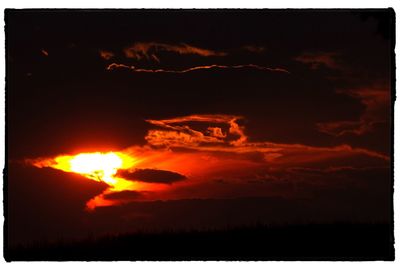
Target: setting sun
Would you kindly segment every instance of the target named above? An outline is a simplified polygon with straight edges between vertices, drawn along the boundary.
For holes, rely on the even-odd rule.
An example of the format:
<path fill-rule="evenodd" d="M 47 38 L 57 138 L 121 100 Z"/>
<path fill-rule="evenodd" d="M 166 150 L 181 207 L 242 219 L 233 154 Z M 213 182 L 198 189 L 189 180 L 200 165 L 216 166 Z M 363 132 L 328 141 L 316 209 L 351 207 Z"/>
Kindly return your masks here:
<path fill-rule="evenodd" d="M 117 181 L 114 176 L 120 168 L 128 168 L 134 165 L 136 160 L 129 156 L 116 152 L 100 153 L 102 152 L 97 152 L 93 153 L 83 153 L 73 156 L 60 156 L 55 158 L 54 160 L 56 163 L 52 167 L 65 171 L 78 173 L 90 179 L 106 183 L 113 186 L 117 183 Z"/>
<path fill-rule="evenodd" d="M 119 156 L 114 153 L 110 152 L 105 154 L 101 153 L 88 153 L 80 154 L 71 159 L 70 162 L 71 170 L 75 172 L 80 173 L 84 175 L 93 177 L 101 181 L 105 181 L 106 183 L 110 183 L 114 184 L 115 180 L 111 177 L 116 174 L 118 168 L 122 167 L 122 160 Z"/>
<path fill-rule="evenodd" d="M 383 4 L 372 9 L 212 9 L 94 9 L 4 8 L 5 63 L 5 135 L 3 176 L 4 256 L 5 261 L 115 261 L 181 261 L 185 260 L 240 261 L 329 260 L 386 261 L 394 259 L 393 184 L 395 174 L 394 139 L 396 87 L 395 50 L 396 32 L 395 7 Z"/>
<path fill-rule="evenodd" d="M 46 159 L 40 159 L 32 163 L 35 166 L 39 168 L 45 167 L 49 167 L 66 172 L 70 172 L 80 174 L 81 176 L 97 182 L 101 182 L 107 184 L 108 188 L 101 194 L 88 201 L 87 208 L 91 210 L 98 206 L 106 206 L 119 203 L 121 201 L 105 199 L 106 195 L 124 191 L 155 191 L 165 189 L 167 185 L 143 182 L 139 180 L 133 180 L 119 175 L 118 170 L 132 170 L 136 168 L 139 163 L 143 162 L 145 158 L 140 158 L 131 154 L 120 152 L 86 152 L 73 155 L 62 155 Z"/>

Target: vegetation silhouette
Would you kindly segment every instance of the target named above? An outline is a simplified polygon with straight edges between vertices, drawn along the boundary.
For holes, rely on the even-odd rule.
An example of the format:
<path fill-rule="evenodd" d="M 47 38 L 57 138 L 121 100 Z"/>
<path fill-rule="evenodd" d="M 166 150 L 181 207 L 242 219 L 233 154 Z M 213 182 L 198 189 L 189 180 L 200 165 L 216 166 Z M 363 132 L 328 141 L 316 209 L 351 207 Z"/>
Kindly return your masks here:
<path fill-rule="evenodd" d="M 261 224 L 239 227 L 227 227 L 226 229 L 192 230 L 183 231 L 169 230 L 154 232 L 143 231 L 139 232 L 98 237 L 91 236 L 78 241 L 69 241 L 45 242 L 28 245 L 19 245 L 5 250 L 5 257 L 7 261 L 39 261 L 47 260 L 51 261 L 68 260 L 160 260 L 164 261 L 179 260 L 318 260 L 394 260 L 393 229 L 391 224 L 377 223 L 366 224 L 362 223 L 332 223 L 330 224 L 297 224 L 269 225 Z"/>

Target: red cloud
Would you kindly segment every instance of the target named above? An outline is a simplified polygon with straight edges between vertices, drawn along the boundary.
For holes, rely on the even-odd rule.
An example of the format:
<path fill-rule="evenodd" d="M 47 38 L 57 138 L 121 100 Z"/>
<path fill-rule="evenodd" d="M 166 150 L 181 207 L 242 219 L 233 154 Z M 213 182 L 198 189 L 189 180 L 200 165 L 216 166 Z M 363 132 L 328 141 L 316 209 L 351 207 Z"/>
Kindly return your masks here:
<path fill-rule="evenodd" d="M 241 154 L 252 153 L 259 153 L 263 155 L 264 161 L 280 165 L 292 163 L 292 164 L 314 162 L 335 158 L 344 158 L 359 155 L 380 159 L 385 161 L 390 160 L 388 156 L 370 150 L 359 148 L 354 148 L 348 145 L 344 145 L 333 147 L 316 147 L 298 144 L 283 144 L 268 142 L 249 142 L 247 136 L 244 132 L 244 127 L 238 124 L 238 120 L 243 118 L 239 116 L 218 114 L 216 115 L 194 115 L 162 120 L 146 120 L 150 123 L 164 129 L 158 130 L 154 129 L 150 130 L 145 138 L 150 145 L 170 148 L 175 147 L 185 148 L 198 151 L 221 152 L 237 153 Z M 189 126 L 189 122 L 202 122 L 208 125 L 207 131 L 196 130 Z M 221 127 L 211 127 L 210 124 L 221 124 L 225 126 L 226 132 L 224 133 Z"/>
<path fill-rule="evenodd" d="M 305 64 L 310 65 L 312 69 L 317 69 L 321 67 L 322 66 L 324 66 L 331 69 L 340 69 L 341 67 L 338 63 L 337 59 L 338 55 L 338 53 L 330 52 L 321 52 L 315 53 L 307 52 L 309 53 L 304 53 L 301 55 L 295 58 L 295 60 Z"/>
<path fill-rule="evenodd" d="M 49 55 L 47 51 L 43 49 L 42 48 L 41 52 L 44 56 L 48 56 Z"/>
<path fill-rule="evenodd" d="M 106 60 L 108 60 L 114 57 L 115 56 L 114 53 L 113 53 L 110 51 L 103 50 L 99 50 L 99 53 L 102 58 Z"/>
<path fill-rule="evenodd" d="M 237 124 L 237 120 L 243 118 L 239 116 L 227 115 L 217 114 L 219 115 L 194 115 L 163 120 L 147 120 L 147 122 L 169 130 L 151 130 L 145 138 L 150 144 L 155 145 L 190 147 L 192 146 L 196 147 L 203 143 L 223 143 L 226 136 L 219 127 L 208 127 L 208 133 L 203 133 L 199 131 L 195 130 L 184 124 L 182 125 L 176 125 L 176 123 L 197 122 L 203 122 L 224 124 L 229 127 L 228 132 L 238 138 L 229 142 L 231 145 L 240 145 L 247 140 L 247 136 L 243 133 L 243 128 Z"/>
<path fill-rule="evenodd" d="M 275 184 L 287 185 L 309 176 L 298 177 L 299 172 L 310 172 L 314 173 L 319 170 L 328 170 L 319 173 L 319 182 L 324 183 L 324 174 L 330 172 L 339 172 L 343 169 L 364 169 L 371 166 L 378 168 L 388 168 L 390 157 L 384 154 L 362 148 L 356 148 L 345 144 L 332 147 L 320 147 L 301 144 L 288 144 L 268 142 L 251 142 L 240 122 L 244 118 L 236 115 L 216 114 L 196 114 L 192 115 L 160 120 L 146 120 L 155 127 L 149 130 L 145 138 L 149 145 L 129 147 L 119 152 L 135 160 L 135 164 L 120 171 L 116 174 L 125 182 L 136 183 L 127 189 L 136 191 L 121 194 L 123 195 L 114 195 L 118 190 L 109 187 L 101 194 L 91 199 L 87 204 L 88 209 L 103 206 L 116 205 L 132 201 L 141 200 L 181 198 L 194 197 L 205 197 L 231 195 L 234 189 L 234 195 L 266 195 L 276 193 L 268 185 L 272 176 Z M 52 166 L 52 158 L 40 158 L 26 162 L 40 168 Z M 263 184 L 266 177 L 270 180 L 265 186 L 248 183 L 255 179 Z M 224 181 L 224 184 L 216 184 L 215 181 Z M 217 191 L 211 192 L 212 187 Z M 241 190 L 245 188 L 250 191 Z"/>
<path fill-rule="evenodd" d="M 390 92 L 387 88 L 381 87 L 374 87 L 370 88 L 363 88 L 348 90 L 338 90 L 337 93 L 348 95 L 359 100 L 364 105 L 365 109 L 362 115 L 358 121 L 341 121 L 318 123 L 317 126 L 319 131 L 332 135 L 339 136 L 348 134 L 361 135 L 372 130 L 375 124 L 383 122 L 388 119 L 388 108 L 390 105 Z"/>
<path fill-rule="evenodd" d="M 153 42 L 146 43 L 144 42 L 138 42 L 133 44 L 133 45 L 129 47 L 124 49 L 125 56 L 128 58 L 133 58 L 137 60 L 140 60 L 144 58 L 148 60 L 152 59 L 158 62 L 160 61 L 157 55 L 158 52 L 163 51 L 171 52 L 181 54 L 181 55 L 186 54 L 191 54 L 200 56 L 204 57 L 215 56 L 226 56 L 228 53 L 215 51 L 207 49 L 191 46 L 187 44 L 179 44 L 177 45 L 161 43 Z"/>
<path fill-rule="evenodd" d="M 260 46 L 246 45 L 247 46 L 243 46 L 242 49 L 253 53 L 261 53 L 265 51 L 265 47 Z"/>
<path fill-rule="evenodd" d="M 116 63 L 112 63 L 107 66 L 107 70 L 122 69 L 127 69 L 134 72 L 155 73 L 170 73 L 181 74 L 201 70 L 224 69 L 242 69 L 249 68 L 256 69 L 262 71 L 271 71 L 276 72 L 291 73 L 287 70 L 282 68 L 272 68 L 253 64 L 235 65 L 209 65 L 197 66 L 185 69 L 178 70 L 170 69 L 149 69 L 139 68 L 135 66 L 131 65 L 122 64 Z"/>
<path fill-rule="evenodd" d="M 207 128 L 210 136 L 212 136 L 220 138 L 224 138 L 226 137 L 226 133 L 223 133 L 221 128 L 217 127 L 209 127 Z"/>

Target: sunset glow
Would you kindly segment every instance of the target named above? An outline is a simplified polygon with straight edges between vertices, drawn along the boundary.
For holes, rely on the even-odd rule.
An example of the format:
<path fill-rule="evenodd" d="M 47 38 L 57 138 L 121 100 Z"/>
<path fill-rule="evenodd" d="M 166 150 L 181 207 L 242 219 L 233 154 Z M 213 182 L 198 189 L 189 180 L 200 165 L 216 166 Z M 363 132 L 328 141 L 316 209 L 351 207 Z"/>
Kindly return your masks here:
<path fill-rule="evenodd" d="M 112 186 L 117 184 L 118 180 L 114 177 L 118 169 L 123 168 L 127 168 L 132 167 L 135 163 L 135 159 L 132 158 L 121 153 L 116 153 L 112 152 L 104 153 L 97 152 L 95 153 L 83 153 L 73 156 L 60 156 L 55 158 L 54 161 L 57 163 L 51 167 L 68 172 L 73 172 L 81 174 L 86 177 L 90 179 L 106 183 Z"/>
<path fill-rule="evenodd" d="M 66 155 L 58 156 L 52 159 L 41 159 L 33 163 L 33 165 L 40 168 L 45 167 L 49 167 L 67 172 L 76 173 L 94 181 L 106 183 L 109 187 L 103 192 L 89 201 L 86 206 L 89 210 L 99 206 L 107 206 L 119 203 L 119 201 L 111 200 L 106 199 L 108 194 L 125 191 L 155 191 L 163 189 L 165 186 L 161 185 L 126 179 L 122 177 L 117 177 L 118 170 L 134 169 L 137 164 L 143 160 L 139 159 L 121 152 L 94 152 L 92 153 L 82 153 L 75 155 Z"/>
<path fill-rule="evenodd" d="M 207 184 L 212 187 L 209 183 L 221 178 L 230 183 L 235 183 L 236 176 L 245 177 L 241 179 L 254 179 L 260 169 L 267 171 L 266 175 L 272 175 L 286 170 L 301 169 L 312 169 L 315 164 L 322 164 L 327 160 L 346 160 L 342 162 L 338 161 L 336 169 L 348 169 L 348 159 L 369 158 L 378 164 L 385 164 L 390 160 L 387 156 L 376 151 L 343 145 L 328 147 L 324 147 L 266 142 L 251 142 L 244 126 L 239 123 L 244 117 L 239 115 L 225 114 L 194 114 L 186 116 L 157 120 L 151 119 L 147 120 L 152 126 L 145 137 L 150 146 L 133 146 L 114 152 L 88 152 L 72 155 L 63 155 L 47 158 L 39 158 L 29 162 L 39 168 L 48 167 L 67 172 L 77 173 L 85 178 L 109 185 L 106 189 L 85 204 L 90 211 L 100 206 L 106 206 L 119 205 L 131 201 L 156 199 L 160 197 L 171 199 L 178 197 L 184 198 L 197 197 L 208 197 L 213 194 L 210 190 L 196 192 L 179 190 L 200 184 Z M 194 122 L 203 125 L 203 128 L 190 125 Z M 261 193 L 267 194 L 268 190 Z"/>
<path fill-rule="evenodd" d="M 120 168 L 122 164 L 122 159 L 115 154 L 111 153 L 106 154 L 96 153 L 94 154 L 80 154 L 76 156 L 70 160 L 71 170 L 75 172 L 83 174 L 89 176 L 93 176 L 101 181 L 110 182 L 108 183 L 114 184 L 115 180 L 111 177 L 115 175 L 118 168 Z"/>
<path fill-rule="evenodd" d="M 387 7 L 368 9 L 217 9 L 213 10 L 173 9 L 164 10 L 140 9 L 87 10 L 6 8 L 4 14 L 6 58 L 5 89 L 5 159 L 3 168 L 4 194 L 4 260 L 8 261 L 122 260 L 126 261 L 209 260 L 243 261 L 322 260 L 394 260 L 393 199 L 395 172 L 394 142 L 396 91 L 395 76 L 395 7 Z"/>

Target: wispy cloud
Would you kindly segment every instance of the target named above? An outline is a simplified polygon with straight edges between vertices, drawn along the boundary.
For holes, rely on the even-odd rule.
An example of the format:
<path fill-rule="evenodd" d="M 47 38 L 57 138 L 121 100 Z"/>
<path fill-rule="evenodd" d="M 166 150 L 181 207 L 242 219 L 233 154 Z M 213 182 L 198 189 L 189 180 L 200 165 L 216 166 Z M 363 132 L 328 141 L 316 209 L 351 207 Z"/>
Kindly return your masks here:
<path fill-rule="evenodd" d="M 172 53 L 178 55 L 193 55 L 201 57 L 224 57 L 229 55 L 233 55 L 235 51 L 245 51 L 258 54 L 266 51 L 266 48 L 263 46 L 251 45 L 247 45 L 234 49 L 219 51 L 195 46 L 184 43 L 173 44 L 169 43 L 155 42 L 136 42 L 131 45 L 125 48 L 122 51 L 125 57 L 129 59 L 133 59 L 137 61 L 144 60 L 152 61 L 160 63 L 161 59 L 163 53 Z M 110 52 L 111 51 L 100 50 L 100 54 L 102 58 L 108 59 L 114 56 L 114 53 Z"/>
<path fill-rule="evenodd" d="M 307 52 L 300 55 L 293 59 L 295 60 L 308 65 L 313 69 L 320 69 L 318 68 L 324 67 L 332 69 L 341 69 L 341 66 L 338 61 L 339 54 L 335 52 Z"/>
<path fill-rule="evenodd" d="M 217 56 L 225 56 L 228 54 L 225 52 L 215 51 L 213 50 L 201 48 L 189 45 L 184 43 L 178 44 L 170 44 L 154 42 L 137 42 L 131 46 L 124 49 L 124 53 L 127 58 L 132 58 L 138 60 L 146 59 L 155 61 L 160 62 L 159 56 L 159 52 L 169 52 L 176 53 L 181 55 L 190 54 L 204 57 Z"/>
<path fill-rule="evenodd" d="M 41 52 L 44 56 L 48 56 L 49 55 L 48 51 L 47 51 L 44 49 L 42 49 Z"/>
<path fill-rule="evenodd" d="M 135 169 L 134 171 L 126 170 L 119 170 L 116 176 L 122 177 L 127 180 L 140 181 L 150 183 L 159 183 L 170 184 L 175 182 L 182 181 L 188 178 L 178 173 L 169 171 L 154 169 Z"/>
<path fill-rule="evenodd" d="M 102 58 L 106 60 L 109 60 L 115 56 L 115 54 L 113 52 L 104 50 L 99 50 L 99 53 L 101 57 Z"/>
<path fill-rule="evenodd" d="M 133 72 L 152 73 L 171 73 L 180 74 L 202 70 L 227 69 L 253 69 L 261 71 L 270 71 L 288 73 L 290 72 L 284 68 L 274 67 L 269 67 L 251 63 L 247 64 L 209 64 L 205 65 L 195 64 L 191 67 L 180 68 L 162 60 L 162 57 L 169 53 L 174 57 L 179 57 L 189 55 L 194 55 L 200 57 L 209 57 L 212 61 L 216 57 L 234 56 L 235 52 L 242 51 L 258 54 L 266 51 L 264 46 L 248 45 L 237 48 L 224 51 L 219 51 L 193 46 L 185 43 L 175 44 L 170 44 L 158 42 L 137 42 L 132 45 L 123 49 L 124 58 L 119 59 L 124 63 L 113 62 L 106 67 L 107 70 L 127 69 Z M 104 59 L 109 60 L 116 55 L 112 52 L 103 50 L 99 50 L 100 56 Z M 142 67 L 142 60 L 152 61 L 153 64 L 158 65 L 163 61 L 163 67 Z M 131 60 L 133 64 L 129 63 Z"/>
<path fill-rule="evenodd" d="M 179 147 L 197 150 L 198 151 L 214 151 L 238 153 L 262 153 L 265 161 L 280 164 L 288 163 L 318 161 L 330 158 L 351 156 L 356 154 L 388 160 L 388 156 L 376 152 L 361 148 L 354 148 L 346 144 L 333 147 L 316 147 L 299 144 L 284 144 L 268 142 L 248 142 L 249 138 L 245 133 L 245 128 L 239 125 L 238 120 L 244 118 L 240 116 L 218 114 L 216 115 L 193 115 L 163 120 L 146 120 L 150 123 L 163 129 L 150 129 L 145 138 L 150 145 L 168 147 Z M 207 131 L 203 132 L 190 127 L 189 122 L 201 122 L 205 123 L 207 127 Z M 222 124 L 218 127 L 214 124 Z"/>
<path fill-rule="evenodd" d="M 355 121 L 338 121 L 318 123 L 317 126 L 318 130 L 325 133 L 336 136 L 342 136 L 348 134 L 361 135 L 371 131 L 376 124 L 384 122 L 387 120 L 388 114 L 385 113 L 385 108 L 388 113 L 388 108 L 390 105 L 390 92 L 386 88 L 378 87 L 371 87 L 369 88 L 360 88 L 348 90 L 338 90 L 337 93 L 347 95 L 360 101 L 364 106 L 364 111 L 359 120 Z"/>
<path fill-rule="evenodd" d="M 202 70 L 223 69 L 254 69 L 262 71 L 279 72 L 290 74 L 288 70 L 281 68 L 274 68 L 256 65 L 254 64 L 232 65 L 217 65 L 215 64 L 211 65 L 197 66 L 189 68 L 177 70 L 173 69 L 151 69 L 139 68 L 135 66 L 131 65 L 121 64 L 116 63 L 112 63 L 107 66 L 107 70 L 123 69 L 127 69 L 134 72 L 153 73 L 170 73 L 181 74 L 196 71 Z"/>
<path fill-rule="evenodd" d="M 240 49 L 250 52 L 255 53 L 261 53 L 267 50 L 266 49 L 266 48 L 262 46 L 248 45 L 244 46 Z"/>
<path fill-rule="evenodd" d="M 217 124 L 223 124 L 229 126 L 227 132 L 237 137 L 237 139 L 230 141 L 230 144 L 235 145 L 239 145 L 246 141 L 248 137 L 243 133 L 243 128 L 238 125 L 237 120 L 243 118 L 240 116 L 218 114 L 216 115 L 194 115 L 162 120 L 147 120 L 147 122 L 165 129 L 167 130 L 150 130 L 145 138 L 149 144 L 155 145 L 174 146 L 179 146 L 196 147 L 204 143 L 223 143 L 228 134 L 219 127 L 208 127 L 208 132 L 206 133 L 193 129 L 189 126 L 181 123 L 193 122 L 203 122 Z M 178 123 L 182 125 L 175 125 Z"/>

